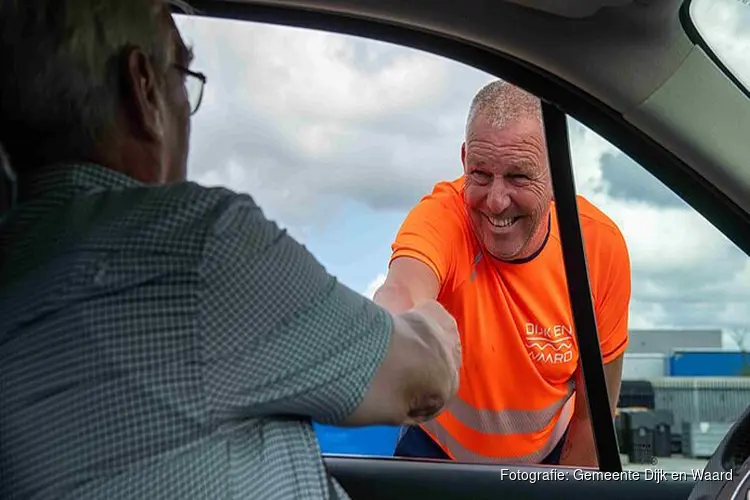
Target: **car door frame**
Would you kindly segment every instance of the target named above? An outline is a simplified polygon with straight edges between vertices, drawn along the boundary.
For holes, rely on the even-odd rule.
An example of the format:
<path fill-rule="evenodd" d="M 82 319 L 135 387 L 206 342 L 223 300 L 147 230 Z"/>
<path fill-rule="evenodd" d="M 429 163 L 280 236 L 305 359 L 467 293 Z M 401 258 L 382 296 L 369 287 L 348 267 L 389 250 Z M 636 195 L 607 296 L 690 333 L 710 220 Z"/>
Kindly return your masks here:
<path fill-rule="evenodd" d="M 191 3 L 201 15 L 325 31 L 387 42 L 439 55 L 497 76 L 540 97 L 545 104 L 545 127 L 549 127 L 548 139 L 561 138 L 565 117 L 570 116 L 600 135 L 633 159 L 698 212 L 748 255 L 750 253 L 750 215 L 679 158 L 631 124 L 619 113 L 597 99 L 552 74 L 529 63 L 489 47 L 466 43 L 448 34 L 430 33 L 404 25 L 319 11 L 254 3 L 240 3 L 229 1 L 197 0 Z M 568 283 L 575 282 L 582 284 L 579 288 L 569 290 L 580 347 L 586 391 L 594 396 L 589 401 L 598 456 L 602 459 L 600 471 L 617 473 L 621 468 L 612 418 L 604 416 L 610 412 L 595 322 L 592 315 L 591 296 L 576 206 L 568 202 L 558 215 L 569 218 L 575 212 L 572 225 L 561 236 Z M 485 466 L 471 465 L 475 469 L 465 469 L 466 464 L 437 464 L 423 460 L 343 457 L 329 456 L 326 461 L 334 474 L 347 475 L 354 469 L 364 472 L 364 463 L 373 468 L 394 467 L 408 466 L 409 471 L 450 466 L 450 470 L 481 473 Z M 575 199 L 569 140 L 566 127 L 563 141 L 551 143 L 550 158 L 559 168 L 552 167 L 556 198 Z M 678 487 L 689 491 L 691 481 Z M 639 498 L 648 498 L 647 492 L 640 492 Z M 514 469 L 532 471 L 534 467 Z"/>

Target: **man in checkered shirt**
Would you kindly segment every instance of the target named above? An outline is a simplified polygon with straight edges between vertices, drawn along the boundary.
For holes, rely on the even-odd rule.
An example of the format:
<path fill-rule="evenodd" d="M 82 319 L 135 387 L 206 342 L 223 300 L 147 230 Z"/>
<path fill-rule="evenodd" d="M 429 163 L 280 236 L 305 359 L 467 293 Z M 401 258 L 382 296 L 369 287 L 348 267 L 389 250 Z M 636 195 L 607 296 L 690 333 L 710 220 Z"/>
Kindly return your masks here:
<path fill-rule="evenodd" d="M 190 117 L 199 107 L 205 76 L 190 69 L 191 55 L 178 33 L 165 0 L 0 0 L 0 136 L 17 177 L 17 197 L 0 221 L 0 498 L 153 499 L 233 498 L 285 499 L 346 498 L 346 493 L 326 472 L 310 421 L 342 425 L 409 424 L 433 417 L 456 391 L 460 350 L 455 322 L 436 302 L 426 302 L 403 315 L 392 315 L 334 280 L 303 247 L 266 218 L 250 197 L 222 189 L 209 189 L 185 181 Z"/>

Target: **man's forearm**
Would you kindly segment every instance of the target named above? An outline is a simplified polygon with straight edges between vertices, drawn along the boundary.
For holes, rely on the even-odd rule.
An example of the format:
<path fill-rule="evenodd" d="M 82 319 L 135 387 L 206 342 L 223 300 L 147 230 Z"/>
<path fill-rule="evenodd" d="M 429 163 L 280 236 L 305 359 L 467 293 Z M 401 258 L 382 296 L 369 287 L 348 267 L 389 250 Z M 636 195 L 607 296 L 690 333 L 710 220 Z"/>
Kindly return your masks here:
<path fill-rule="evenodd" d="M 579 366 L 574 375 L 576 388 L 575 395 L 575 408 L 571 418 L 567 435 L 560 457 L 559 465 L 578 466 L 591 466 L 595 467 L 598 465 L 592 428 L 582 371 Z"/>
<path fill-rule="evenodd" d="M 587 466 L 598 466 L 598 462 L 592 426 L 585 393 L 585 385 L 582 375 L 582 370 L 577 370 L 576 375 L 576 404 L 569 431 L 560 456 L 560 465 Z M 610 410 L 613 422 L 616 410 L 620 387 L 623 355 L 604 365 L 605 378 L 608 390 Z"/>
<path fill-rule="evenodd" d="M 570 426 L 560 457 L 559 464 L 570 466 L 588 466 L 597 467 L 598 463 L 594 439 L 590 419 L 585 415 L 574 415 L 571 421 Z M 575 413 L 579 413 L 577 407 Z"/>
<path fill-rule="evenodd" d="M 386 284 L 377 290 L 373 296 L 373 301 L 393 314 L 399 314 L 408 311 L 416 305 L 410 293 L 408 288 L 393 284 Z"/>

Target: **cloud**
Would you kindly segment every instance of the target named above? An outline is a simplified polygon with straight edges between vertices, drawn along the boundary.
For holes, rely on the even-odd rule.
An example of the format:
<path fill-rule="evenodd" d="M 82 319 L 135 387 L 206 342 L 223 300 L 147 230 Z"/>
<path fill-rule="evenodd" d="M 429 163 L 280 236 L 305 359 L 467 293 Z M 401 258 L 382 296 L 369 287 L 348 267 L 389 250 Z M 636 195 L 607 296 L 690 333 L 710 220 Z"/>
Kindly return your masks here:
<path fill-rule="evenodd" d="M 746 2 L 734 0 L 697 0 L 690 3 L 690 15 L 699 33 L 707 43 L 712 50 L 730 69 L 746 87 L 750 88 L 750 66 L 747 55 L 750 50 L 750 7 Z"/>
<path fill-rule="evenodd" d="M 712 328 L 721 327 L 728 328 L 750 324 L 750 313 L 745 306 L 750 300 L 750 263 L 749 258 L 697 212 L 683 203 L 660 204 L 651 198 L 635 193 L 631 196 L 610 196 L 606 190 L 589 196 L 621 229 L 629 249 L 632 271 L 631 325 L 635 328 Z M 653 178 L 646 179 L 640 166 L 629 161 L 620 161 L 624 165 L 631 164 L 619 174 L 625 177 L 631 173 L 644 179 L 644 192 L 666 189 Z M 600 159 L 601 166 L 605 164 L 610 153 L 604 152 Z"/>
<path fill-rule="evenodd" d="M 647 171 L 626 155 L 613 152 L 608 152 L 600 157 L 601 173 L 606 192 L 613 198 L 623 200 L 633 200 L 646 202 L 662 207 L 686 207 L 685 202 Z"/>
<path fill-rule="evenodd" d="M 296 226 L 315 226 L 322 215 L 335 211 L 342 198 L 353 198 L 375 209 L 406 210 L 436 179 L 460 176 L 459 151 L 467 104 L 478 87 L 493 78 L 483 73 L 424 52 L 403 49 L 389 44 L 304 29 L 215 20 L 181 20 L 180 26 L 195 43 L 195 67 L 209 75 L 203 106 L 194 118 L 190 166 L 191 176 L 202 183 L 232 176 L 235 188 L 254 193 L 271 214 Z"/>
<path fill-rule="evenodd" d="M 306 241 L 311 235 L 337 234 L 330 226 L 350 214 L 341 212 L 353 202 L 369 211 L 368 221 L 378 221 L 377 214 L 405 214 L 438 181 L 460 176 L 459 153 L 467 107 L 477 89 L 494 78 L 479 71 L 430 54 L 385 43 L 303 29 L 233 21 L 180 18 L 178 25 L 196 47 L 195 67 L 209 76 L 203 104 L 194 118 L 189 170 L 191 178 L 208 185 L 224 185 L 253 195 L 269 217 L 288 227 L 293 236 Z M 630 327 L 653 328 L 739 327 L 750 323 L 750 264 L 747 257 L 703 218 L 631 159 L 580 123 L 570 120 L 571 143 L 577 189 L 617 222 L 626 238 L 632 260 L 633 292 Z M 714 39 L 732 60 L 746 68 L 747 34 L 738 31 L 725 33 L 715 30 Z M 742 27 L 719 8 L 702 13 L 708 26 L 718 18 L 737 31 Z M 386 275 L 378 274 L 363 293 L 370 298 Z M 348 237 L 331 246 L 343 253 L 349 252 Z M 371 228 L 353 223 L 352 240 Z"/>
<path fill-rule="evenodd" d="M 603 155 L 610 154 L 620 154 L 616 148 L 580 123 L 568 117 L 569 129 L 569 139 L 571 151 L 571 158 L 574 169 L 575 182 L 577 193 L 590 198 L 598 196 L 604 192 L 604 186 L 600 162 Z"/>

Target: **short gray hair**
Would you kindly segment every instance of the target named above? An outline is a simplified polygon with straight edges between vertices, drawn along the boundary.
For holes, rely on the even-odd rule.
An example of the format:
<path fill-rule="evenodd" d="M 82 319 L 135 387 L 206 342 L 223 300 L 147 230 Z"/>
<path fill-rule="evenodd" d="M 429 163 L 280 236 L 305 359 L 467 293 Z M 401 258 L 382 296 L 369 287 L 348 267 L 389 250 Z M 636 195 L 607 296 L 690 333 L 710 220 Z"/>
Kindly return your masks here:
<path fill-rule="evenodd" d="M 187 11 L 187 4 L 182 1 L 162 0 L 0 0 L 0 142 L 4 142 L 9 157 L 19 172 L 50 162 L 89 159 L 114 128 L 116 111 L 121 93 L 121 55 L 128 47 L 139 47 L 150 57 L 157 71 L 165 72 L 171 60 L 170 32 L 163 22 L 171 4 Z"/>
<path fill-rule="evenodd" d="M 470 127 L 476 118 L 480 116 L 494 126 L 501 127 L 514 120 L 524 117 L 537 118 L 541 123 L 542 119 L 541 102 L 538 97 L 516 86 L 501 80 L 495 80 L 481 88 L 472 100 L 466 122 L 466 134 L 468 135 Z"/>

